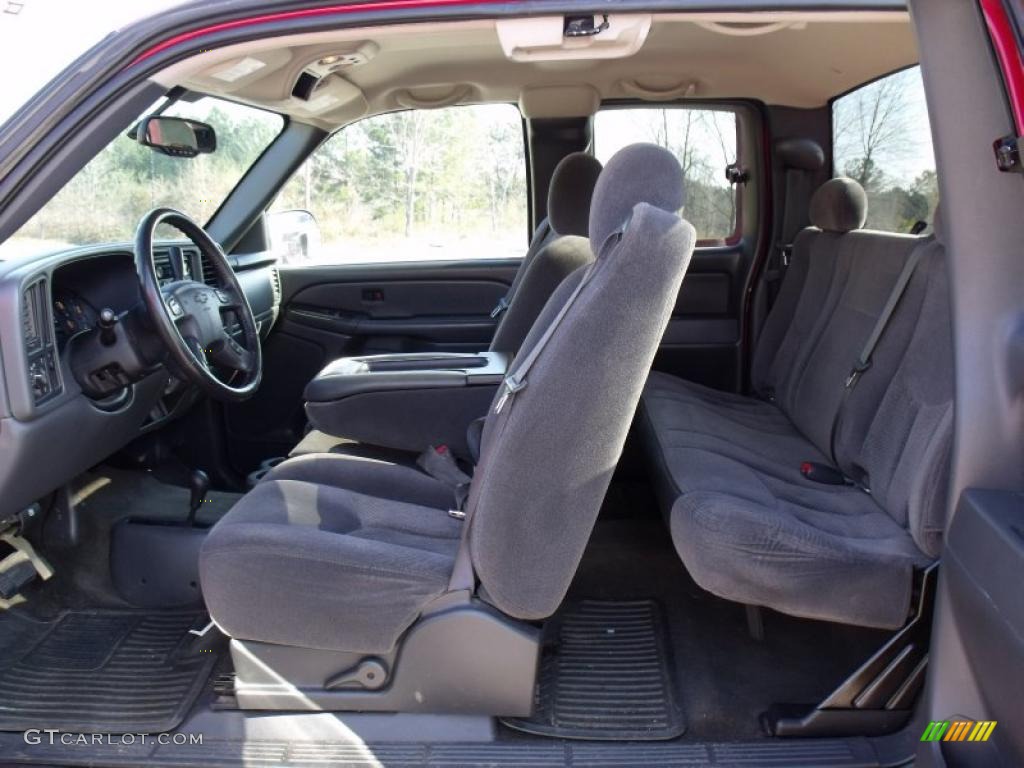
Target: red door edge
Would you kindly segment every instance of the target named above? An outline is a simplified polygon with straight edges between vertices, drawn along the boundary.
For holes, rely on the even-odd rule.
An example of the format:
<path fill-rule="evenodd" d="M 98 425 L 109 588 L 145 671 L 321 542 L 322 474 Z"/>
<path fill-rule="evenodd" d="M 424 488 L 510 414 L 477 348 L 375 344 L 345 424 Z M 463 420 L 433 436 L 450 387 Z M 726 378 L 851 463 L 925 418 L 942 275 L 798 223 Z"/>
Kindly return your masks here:
<path fill-rule="evenodd" d="M 1018 135 L 1024 135 L 1024 62 L 1012 22 L 1002 0 L 980 0 L 981 8 L 1003 77 Z"/>
<path fill-rule="evenodd" d="M 373 2 L 340 4 L 313 8 L 264 14 L 220 23 L 182 33 L 169 38 L 149 48 L 135 59 L 132 66 L 176 45 L 222 31 L 243 28 L 262 24 L 309 17 L 350 14 L 358 12 L 436 8 L 497 3 L 505 0 L 377 0 Z"/>

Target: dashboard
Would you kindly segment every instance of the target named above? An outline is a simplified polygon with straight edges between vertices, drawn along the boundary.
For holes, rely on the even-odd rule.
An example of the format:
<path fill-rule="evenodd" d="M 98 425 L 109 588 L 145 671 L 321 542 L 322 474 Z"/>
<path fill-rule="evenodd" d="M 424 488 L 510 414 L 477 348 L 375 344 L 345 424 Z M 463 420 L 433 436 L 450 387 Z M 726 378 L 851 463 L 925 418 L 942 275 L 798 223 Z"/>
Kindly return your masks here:
<path fill-rule="evenodd" d="M 198 389 L 180 380 L 163 364 L 156 363 L 140 380 L 127 382 L 108 398 L 89 397 L 77 383 L 71 362 L 81 344 L 75 338 L 97 330 L 101 311 L 109 309 L 119 316 L 138 311 L 142 301 L 131 244 L 73 249 L 37 259 L 0 264 L 0 474 L 0 520 L 32 503 L 141 436 L 178 418 L 200 399 Z M 265 338 L 279 312 L 280 292 L 274 258 L 267 253 L 228 257 Z M 154 260 L 161 283 L 189 278 L 215 285 L 216 273 L 191 243 L 161 242 L 154 246 Z"/>

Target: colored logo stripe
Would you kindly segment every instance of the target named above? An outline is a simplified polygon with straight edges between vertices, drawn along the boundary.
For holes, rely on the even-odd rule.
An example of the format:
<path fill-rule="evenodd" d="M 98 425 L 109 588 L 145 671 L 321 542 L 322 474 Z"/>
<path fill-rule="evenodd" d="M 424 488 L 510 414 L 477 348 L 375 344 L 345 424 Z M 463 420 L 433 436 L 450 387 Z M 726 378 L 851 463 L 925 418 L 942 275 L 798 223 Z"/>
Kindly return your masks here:
<path fill-rule="evenodd" d="M 944 741 L 955 742 L 968 741 L 983 742 L 987 741 L 991 735 L 997 723 L 996 721 L 931 721 L 920 739 L 924 742 Z"/>

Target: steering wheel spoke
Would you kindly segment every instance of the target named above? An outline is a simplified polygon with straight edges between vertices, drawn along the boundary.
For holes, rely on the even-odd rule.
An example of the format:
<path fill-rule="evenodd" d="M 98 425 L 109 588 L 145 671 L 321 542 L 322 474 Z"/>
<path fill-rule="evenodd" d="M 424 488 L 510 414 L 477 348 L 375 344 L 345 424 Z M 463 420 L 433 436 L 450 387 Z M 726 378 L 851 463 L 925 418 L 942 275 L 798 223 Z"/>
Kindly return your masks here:
<path fill-rule="evenodd" d="M 229 333 L 225 332 L 210 348 L 211 358 L 216 362 L 233 370 L 247 373 L 251 371 L 254 363 L 254 356 L 234 339 Z"/>

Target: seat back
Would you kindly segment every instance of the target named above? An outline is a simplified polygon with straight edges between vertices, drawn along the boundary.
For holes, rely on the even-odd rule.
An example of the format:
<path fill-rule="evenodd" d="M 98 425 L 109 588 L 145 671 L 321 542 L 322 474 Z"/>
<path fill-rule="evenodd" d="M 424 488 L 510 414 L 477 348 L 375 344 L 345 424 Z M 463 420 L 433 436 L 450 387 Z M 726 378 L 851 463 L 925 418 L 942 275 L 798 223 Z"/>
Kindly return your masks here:
<path fill-rule="evenodd" d="M 499 309 L 499 322 L 490 346 L 490 350 L 515 355 L 548 299 L 557 287 L 572 271 L 592 261 L 593 257 L 587 238 L 588 234 L 590 205 L 595 185 L 602 168 L 601 163 L 591 155 L 577 151 L 563 158 L 553 172 L 548 195 L 548 215 L 538 228 L 505 299 L 504 310 Z"/>
<path fill-rule="evenodd" d="M 936 236 L 922 240 L 917 247 L 924 251 L 904 294 L 876 348 L 870 370 L 864 373 L 845 403 L 836 438 L 836 459 L 845 473 L 869 487 L 876 502 L 912 535 L 918 547 L 931 557 L 939 556 L 948 502 L 948 489 L 953 430 L 953 355 L 951 301 L 946 256 L 940 225 L 935 219 Z"/>
<path fill-rule="evenodd" d="M 934 221 L 936 236 L 928 238 L 861 230 L 867 212 L 863 190 L 851 179 L 835 179 L 820 187 L 811 202 L 812 227 L 798 235 L 791 264 L 755 353 L 753 381 L 760 394 L 770 394 L 795 425 L 827 457 L 833 449 L 842 472 L 867 487 L 880 506 L 911 535 L 923 552 L 935 557 L 940 549 L 952 430 L 952 348 L 949 289 L 939 220 Z M 910 257 L 919 249 L 925 250 L 874 352 L 871 366 L 848 394 L 845 382 Z"/>
<path fill-rule="evenodd" d="M 696 240 L 695 229 L 676 214 L 685 201 L 682 170 L 671 152 L 643 143 L 624 148 L 611 159 L 597 182 L 588 225 L 596 262 L 573 273 L 554 292 L 528 334 L 509 376 L 522 376 L 522 389 L 509 397 L 502 387 L 486 419 L 480 459 L 468 497 L 470 554 L 481 585 L 480 594 L 505 613 L 525 620 L 550 616 L 562 600 L 576 570 L 618 460 L 646 378 L 672 310 Z"/>

